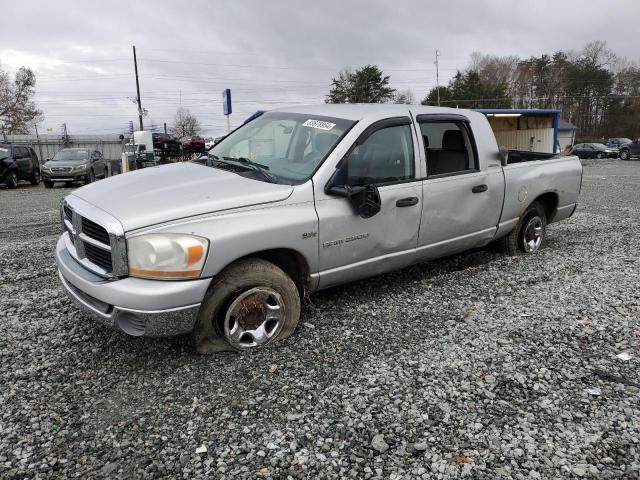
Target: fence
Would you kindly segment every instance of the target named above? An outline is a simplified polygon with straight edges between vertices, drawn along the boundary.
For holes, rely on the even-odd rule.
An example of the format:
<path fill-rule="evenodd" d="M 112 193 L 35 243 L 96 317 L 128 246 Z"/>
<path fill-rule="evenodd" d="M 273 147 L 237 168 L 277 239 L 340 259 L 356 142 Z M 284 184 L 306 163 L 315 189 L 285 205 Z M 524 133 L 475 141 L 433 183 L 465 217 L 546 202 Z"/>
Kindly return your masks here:
<path fill-rule="evenodd" d="M 18 145 L 23 145 L 33 147 L 41 161 L 45 161 L 52 158 L 58 151 L 64 148 L 87 148 L 101 152 L 104 158 L 110 160 L 116 160 L 120 159 L 122 154 L 125 140 L 120 139 L 120 135 L 70 135 L 66 138 L 58 135 L 41 135 L 37 137 L 34 135 L 8 135 L 4 136 L 0 135 L 0 142 L 6 142 Z"/>

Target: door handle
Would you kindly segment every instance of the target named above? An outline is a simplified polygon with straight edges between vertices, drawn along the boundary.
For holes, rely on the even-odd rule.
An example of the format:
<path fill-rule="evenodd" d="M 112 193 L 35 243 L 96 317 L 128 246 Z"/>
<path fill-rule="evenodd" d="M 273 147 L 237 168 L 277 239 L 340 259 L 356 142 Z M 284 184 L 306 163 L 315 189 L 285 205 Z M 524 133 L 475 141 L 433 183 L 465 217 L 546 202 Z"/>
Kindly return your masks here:
<path fill-rule="evenodd" d="M 484 192 L 488 190 L 488 186 L 486 184 L 482 184 L 480 185 L 474 186 L 472 189 L 472 193 L 480 193 Z"/>
<path fill-rule="evenodd" d="M 407 197 L 409 198 L 405 198 L 397 200 L 396 205 L 398 207 L 404 207 L 413 206 L 419 203 L 419 198 L 417 197 Z"/>

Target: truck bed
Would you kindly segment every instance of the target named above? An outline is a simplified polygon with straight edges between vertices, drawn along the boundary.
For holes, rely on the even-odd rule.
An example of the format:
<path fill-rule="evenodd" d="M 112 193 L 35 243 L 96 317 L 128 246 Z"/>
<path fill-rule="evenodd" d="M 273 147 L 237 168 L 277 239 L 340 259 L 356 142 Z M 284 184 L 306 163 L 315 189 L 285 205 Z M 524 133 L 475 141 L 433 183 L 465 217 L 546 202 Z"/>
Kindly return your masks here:
<path fill-rule="evenodd" d="M 509 152 L 507 164 L 512 164 L 526 162 L 531 161 L 544 160 L 548 160 L 556 157 L 556 154 L 540 152 L 525 151 L 513 150 L 509 150 Z"/>

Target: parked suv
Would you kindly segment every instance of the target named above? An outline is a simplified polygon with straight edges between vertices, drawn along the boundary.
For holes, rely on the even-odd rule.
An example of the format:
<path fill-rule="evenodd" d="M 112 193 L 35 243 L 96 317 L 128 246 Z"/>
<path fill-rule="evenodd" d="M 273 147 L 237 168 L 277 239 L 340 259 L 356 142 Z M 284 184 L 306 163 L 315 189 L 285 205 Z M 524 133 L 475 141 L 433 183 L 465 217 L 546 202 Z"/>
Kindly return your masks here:
<path fill-rule="evenodd" d="M 640 139 L 637 139 L 632 142 L 620 146 L 619 151 L 619 155 L 620 159 L 625 160 L 629 160 L 633 157 L 640 157 Z"/>
<path fill-rule="evenodd" d="M 29 181 L 34 185 L 40 184 L 40 166 L 38 158 L 33 148 L 29 147 L 6 144 L 0 144 L 0 183 L 4 183 L 9 188 L 17 188 L 19 180 L 25 180 Z"/>
<path fill-rule="evenodd" d="M 66 148 L 57 152 L 53 158 L 45 163 L 42 167 L 42 177 L 46 188 L 51 188 L 55 182 L 63 182 L 68 185 L 77 181 L 81 181 L 87 184 L 92 182 L 97 178 L 106 178 L 107 174 L 106 162 L 99 151 L 83 148 Z"/>
<path fill-rule="evenodd" d="M 623 138 L 617 137 L 619 138 L 611 138 L 607 139 L 606 146 L 610 148 L 612 148 L 619 149 L 622 145 L 633 142 L 632 141 L 632 140 L 628 138 Z"/>

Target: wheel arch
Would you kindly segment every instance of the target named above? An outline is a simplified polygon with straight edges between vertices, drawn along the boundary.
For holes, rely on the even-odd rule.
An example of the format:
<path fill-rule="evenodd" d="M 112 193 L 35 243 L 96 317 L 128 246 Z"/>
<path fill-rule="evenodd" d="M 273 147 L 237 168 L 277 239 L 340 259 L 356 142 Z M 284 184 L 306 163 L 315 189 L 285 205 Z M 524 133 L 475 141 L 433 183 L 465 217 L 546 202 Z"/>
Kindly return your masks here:
<path fill-rule="evenodd" d="M 222 270 L 237 262 L 249 258 L 259 258 L 272 263 L 283 270 L 294 282 L 302 299 L 309 289 L 310 273 L 310 267 L 305 257 L 299 252 L 293 249 L 287 248 L 275 248 L 255 252 L 245 255 L 230 262 Z"/>
<path fill-rule="evenodd" d="M 547 223 L 551 223 L 556 214 L 558 206 L 559 200 L 558 194 L 554 192 L 545 192 L 537 197 L 532 201 L 530 205 L 536 202 L 540 203 L 544 209 Z"/>

